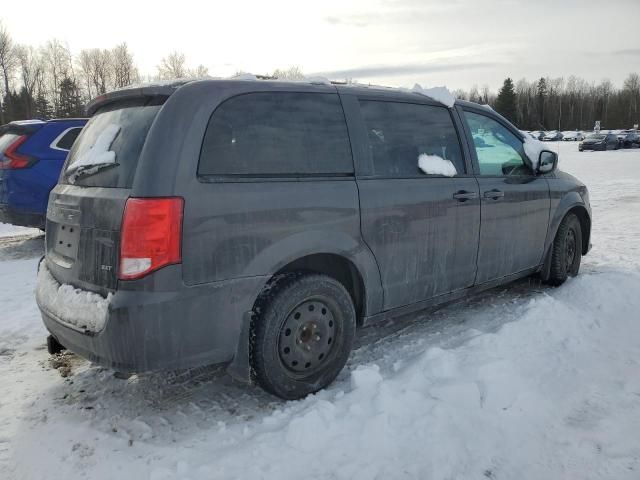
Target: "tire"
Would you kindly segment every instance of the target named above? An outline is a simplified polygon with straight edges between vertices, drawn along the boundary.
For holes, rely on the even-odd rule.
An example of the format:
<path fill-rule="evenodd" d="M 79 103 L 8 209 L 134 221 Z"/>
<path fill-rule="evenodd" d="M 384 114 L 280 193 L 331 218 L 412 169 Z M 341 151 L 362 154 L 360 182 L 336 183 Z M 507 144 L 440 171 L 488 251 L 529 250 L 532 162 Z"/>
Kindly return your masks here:
<path fill-rule="evenodd" d="M 250 359 L 253 379 L 266 391 L 286 400 L 299 399 L 324 388 L 332 382 L 343 368 L 349 356 L 355 334 L 356 316 L 354 305 L 350 295 L 342 284 L 329 276 L 317 274 L 291 273 L 281 276 L 267 286 L 256 302 L 255 312 L 251 327 Z"/>
<path fill-rule="evenodd" d="M 552 245 L 550 271 L 549 277 L 547 283 L 551 285 L 558 286 L 565 282 L 568 277 L 573 277 L 577 275 L 580 267 L 582 250 L 582 235 L 581 226 L 579 221 L 575 214 L 569 213 L 562 221 L 559 227 Z"/>

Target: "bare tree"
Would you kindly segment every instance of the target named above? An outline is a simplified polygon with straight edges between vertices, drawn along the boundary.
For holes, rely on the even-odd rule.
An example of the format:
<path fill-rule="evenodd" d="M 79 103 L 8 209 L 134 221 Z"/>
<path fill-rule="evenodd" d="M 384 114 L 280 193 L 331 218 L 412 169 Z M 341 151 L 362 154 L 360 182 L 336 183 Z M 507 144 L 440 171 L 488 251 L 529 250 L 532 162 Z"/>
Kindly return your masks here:
<path fill-rule="evenodd" d="M 69 50 L 58 39 L 54 39 L 46 43 L 41 52 L 44 61 L 45 71 L 44 69 L 45 76 L 46 94 L 50 103 L 54 106 L 54 115 L 59 115 L 60 104 L 59 102 L 60 96 L 60 85 L 63 79 L 73 76 Z"/>
<path fill-rule="evenodd" d="M 455 98 L 463 100 L 467 100 L 466 93 L 463 89 L 457 89 L 452 92 L 452 93 Z"/>
<path fill-rule="evenodd" d="M 636 73 L 631 73 L 625 80 L 623 86 L 625 94 L 629 97 L 629 111 L 628 118 L 630 124 L 635 124 L 639 123 L 640 92 L 640 76 Z"/>
<path fill-rule="evenodd" d="M 87 101 L 94 97 L 92 87 L 93 84 L 92 79 L 92 69 L 91 50 L 87 49 L 82 49 L 78 55 L 77 60 L 81 72 L 81 76 L 84 83 L 84 87 L 86 90 L 85 98 Z"/>
<path fill-rule="evenodd" d="M 170 79 L 181 78 L 187 76 L 187 70 L 185 65 L 186 61 L 185 54 L 174 51 L 161 59 L 161 63 L 158 67 L 158 77 L 161 79 Z"/>
<path fill-rule="evenodd" d="M 16 52 L 19 64 L 22 87 L 25 93 L 25 113 L 28 119 L 34 115 L 34 103 L 36 86 L 39 78 L 42 76 L 43 70 L 41 58 L 32 46 L 16 46 Z"/>
<path fill-rule="evenodd" d="M 115 46 L 111 52 L 111 57 L 113 73 L 113 84 L 114 88 L 121 88 L 136 82 L 138 81 L 138 73 L 134 63 L 133 56 L 129 51 L 126 42 Z"/>
<path fill-rule="evenodd" d="M 208 68 L 201 64 L 189 72 L 189 76 L 191 76 L 197 78 L 201 78 L 209 76 L 209 73 Z"/>
<path fill-rule="evenodd" d="M 302 71 L 298 66 L 293 66 L 285 70 L 279 69 L 275 69 L 271 76 L 278 79 L 287 80 L 304 80 L 305 76 Z"/>
<path fill-rule="evenodd" d="M 111 52 L 105 49 L 101 50 L 99 49 L 95 49 L 92 56 L 94 76 L 93 79 L 95 88 L 98 95 L 104 94 L 109 89 L 110 85 L 112 67 Z"/>
<path fill-rule="evenodd" d="M 10 103 L 11 99 L 9 85 L 10 79 L 17 62 L 17 58 L 13 41 L 7 29 L 0 22 L 0 69 L 3 77 L 4 91 L 8 105 L 4 106 L 2 104 L 2 96 L 0 96 L 0 123 L 4 125 L 5 121 L 4 112 L 11 107 Z"/>

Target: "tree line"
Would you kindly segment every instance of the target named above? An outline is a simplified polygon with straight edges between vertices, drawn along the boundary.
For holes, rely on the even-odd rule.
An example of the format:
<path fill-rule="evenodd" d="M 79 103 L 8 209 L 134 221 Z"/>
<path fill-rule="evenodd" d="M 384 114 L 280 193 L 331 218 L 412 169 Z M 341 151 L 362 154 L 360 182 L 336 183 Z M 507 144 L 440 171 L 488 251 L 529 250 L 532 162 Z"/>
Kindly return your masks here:
<path fill-rule="evenodd" d="M 208 75 L 208 69 L 202 65 L 188 69 L 185 54 L 173 51 L 160 60 L 155 76 L 142 76 L 126 43 L 119 44 L 110 49 L 89 48 L 80 50 L 75 56 L 60 40 L 53 39 L 38 47 L 15 44 L 8 30 L 0 23 L 0 125 L 19 119 L 76 117 L 84 115 L 84 106 L 91 99 L 108 91 L 144 81 L 189 77 L 203 77 Z M 531 82 L 523 78 L 515 83 L 508 77 L 497 94 L 484 85 L 480 90 L 476 85 L 468 91 L 457 90 L 453 93 L 459 98 L 482 104 L 488 104 L 522 129 L 533 130 L 591 130 L 596 120 L 600 120 L 603 128 L 629 128 L 640 122 L 640 76 L 631 72 L 620 89 L 607 79 L 595 85 L 573 75 L 566 79 L 544 77 Z M 260 78 L 284 78 L 296 80 L 305 78 L 303 73 L 297 66 L 282 70 L 278 69 Z"/>
<path fill-rule="evenodd" d="M 144 81 L 195 76 L 202 77 L 208 74 L 206 67 L 200 65 L 193 69 L 187 68 L 185 55 L 174 51 L 160 60 L 155 76 L 141 76 L 126 42 L 117 45 L 110 49 L 93 48 L 81 50 L 74 56 L 69 48 L 57 39 L 53 39 L 38 47 L 17 44 L 13 40 L 8 30 L 0 23 L 0 125 L 16 120 L 36 118 L 63 118 L 84 116 L 84 106 L 91 99 L 108 91 Z"/>
<path fill-rule="evenodd" d="M 469 92 L 459 90 L 454 93 L 458 98 L 489 105 L 523 130 L 593 130 L 596 121 L 600 121 L 602 129 L 631 128 L 640 122 L 640 76 L 636 73 L 630 73 L 624 81 L 621 88 L 615 87 L 611 81 L 606 79 L 597 84 L 588 82 L 576 76 L 554 78 L 544 77 L 531 82 L 523 78 L 514 83 L 511 78 L 505 79 L 502 87 L 497 94 L 492 94 L 486 86 L 481 90 L 474 86 Z"/>

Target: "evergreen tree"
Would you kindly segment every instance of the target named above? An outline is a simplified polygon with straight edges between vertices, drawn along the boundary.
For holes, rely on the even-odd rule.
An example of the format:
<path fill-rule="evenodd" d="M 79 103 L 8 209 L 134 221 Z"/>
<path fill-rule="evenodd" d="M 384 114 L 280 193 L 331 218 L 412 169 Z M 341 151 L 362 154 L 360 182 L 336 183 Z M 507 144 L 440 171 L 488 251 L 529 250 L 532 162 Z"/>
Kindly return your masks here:
<path fill-rule="evenodd" d="M 500 90 L 496 99 L 495 106 L 496 111 L 512 122 L 515 123 L 517 119 L 517 114 L 516 95 L 513 82 L 511 78 L 506 78 L 501 89 Z"/>
<path fill-rule="evenodd" d="M 43 93 L 39 93 L 35 99 L 35 113 L 33 117 L 43 119 L 49 119 L 53 117 L 53 111 L 52 107 L 46 97 Z"/>
<path fill-rule="evenodd" d="M 548 93 L 547 88 L 547 84 L 545 78 L 541 77 L 538 82 L 536 90 L 537 99 L 538 107 L 538 122 L 540 127 L 544 128 L 545 120 L 545 108 L 546 98 Z"/>
<path fill-rule="evenodd" d="M 60 118 L 69 117 L 77 117 L 82 116 L 82 103 L 78 87 L 75 81 L 69 77 L 65 77 L 61 82 L 59 87 L 60 91 L 59 96 L 59 110 L 57 114 Z"/>

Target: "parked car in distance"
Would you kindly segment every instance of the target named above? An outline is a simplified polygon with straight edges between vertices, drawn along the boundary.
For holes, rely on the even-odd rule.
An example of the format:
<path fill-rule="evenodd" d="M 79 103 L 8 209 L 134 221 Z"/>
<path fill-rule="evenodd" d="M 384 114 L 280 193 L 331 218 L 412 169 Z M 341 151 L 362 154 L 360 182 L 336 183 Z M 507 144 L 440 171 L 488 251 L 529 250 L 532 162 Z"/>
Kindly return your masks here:
<path fill-rule="evenodd" d="M 562 132 L 556 131 L 549 131 L 543 136 L 542 141 L 557 141 L 562 140 L 563 136 Z"/>
<path fill-rule="evenodd" d="M 68 158 L 58 184 L 51 193 L 47 217 L 46 254 L 39 266 L 36 298 L 47 330 L 50 353 L 66 348 L 97 363 L 124 373 L 223 364 L 234 378 L 254 382 L 284 399 L 301 398 L 328 385 L 339 374 L 350 354 L 356 328 L 458 299 L 488 288 L 534 274 L 555 286 L 579 272 L 581 256 L 589 252 L 591 217 L 587 188 L 575 178 L 557 170 L 557 154 L 530 140 L 495 111 L 461 100 L 450 107 L 419 93 L 382 88 L 295 82 L 203 80 L 125 89 L 100 96 L 87 107 L 91 117 Z"/>
<path fill-rule="evenodd" d="M 636 132 L 632 131 L 628 131 L 623 134 L 618 136 L 618 138 L 621 147 L 626 148 L 632 148 L 637 145 L 640 146 L 640 135 Z"/>
<path fill-rule="evenodd" d="M 49 193 L 56 183 L 67 154 L 87 120 L 83 119 L 57 119 L 53 120 L 37 120 L 15 121 L 0 127 L 0 222 L 29 227 L 44 228 Z"/>
<path fill-rule="evenodd" d="M 562 132 L 563 137 L 562 140 L 567 141 L 580 141 L 584 140 L 585 136 L 583 132 L 581 131 L 566 131 Z"/>
<path fill-rule="evenodd" d="M 578 146 L 579 151 L 592 150 L 619 150 L 620 144 L 616 135 L 612 133 L 593 133 L 586 136 L 586 137 Z"/>
<path fill-rule="evenodd" d="M 546 134 L 546 132 L 544 131 L 533 131 L 529 133 L 537 140 L 542 140 Z"/>
<path fill-rule="evenodd" d="M 520 130 L 520 131 L 522 134 L 523 135 L 537 140 L 538 139 L 532 132 Z"/>

